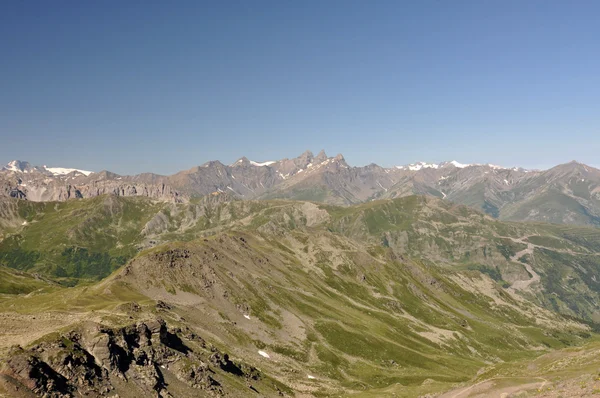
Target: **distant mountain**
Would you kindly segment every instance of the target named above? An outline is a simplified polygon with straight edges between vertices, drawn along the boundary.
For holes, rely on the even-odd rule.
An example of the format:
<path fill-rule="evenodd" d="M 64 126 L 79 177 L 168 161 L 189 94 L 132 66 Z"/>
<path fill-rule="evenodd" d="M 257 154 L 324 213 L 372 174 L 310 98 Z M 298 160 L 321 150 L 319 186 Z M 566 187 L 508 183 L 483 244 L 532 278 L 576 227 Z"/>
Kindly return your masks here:
<path fill-rule="evenodd" d="M 55 176 L 59 176 L 71 174 L 76 175 L 82 175 L 89 176 L 93 172 L 88 171 L 70 168 L 40 166 L 32 166 L 29 162 L 16 160 L 13 160 L 6 165 L 0 170 L 5 171 L 19 173 L 33 173 L 38 172 L 44 174 Z"/>
<path fill-rule="evenodd" d="M 169 176 L 147 173 L 131 176 L 122 176 L 106 171 L 95 173 L 75 169 L 39 167 L 22 161 L 12 161 L 0 171 L 0 194 L 34 201 L 65 200 L 73 198 L 90 197 L 108 193 L 120 196 L 146 196 L 159 200 L 182 202 L 214 193 L 228 193 L 240 199 L 273 199 L 278 198 L 313 201 L 339 205 L 352 205 L 378 199 L 396 198 L 416 194 L 432 196 L 477 208 L 497 218 L 508 220 L 522 220 L 600 226 L 600 170 L 575 162 L 557 166 L 545 171 L 503 167 L 490 164 L 463 164 L 456 161 L 437 163 L 422 162 L 388 168 L 372 164 L 360 167 L 350 167 L 341 154 L 330 158 L 323 150 L 316 155 L 308 150 L 296 158 L 256 162 L 243 157 L 228 166 L 215 160 Z"/>
<path fill-rule="evenodd" d="M 113 194 L 119 196 L 145 196 L 160 200 L 181 201 L 186 200 L 169 187 L 159 184 L 131 183 L 129 177 L 122 177 L 114 173 L 104 171 L 97 173 L 71 168 L 39 166 L 34 166 L 25 161 L 13 160 L 0 169 L 0 196 L 6 196 L 33 201 L 62 201 L 70 199 L 78 199 L 106 194 Z"/>

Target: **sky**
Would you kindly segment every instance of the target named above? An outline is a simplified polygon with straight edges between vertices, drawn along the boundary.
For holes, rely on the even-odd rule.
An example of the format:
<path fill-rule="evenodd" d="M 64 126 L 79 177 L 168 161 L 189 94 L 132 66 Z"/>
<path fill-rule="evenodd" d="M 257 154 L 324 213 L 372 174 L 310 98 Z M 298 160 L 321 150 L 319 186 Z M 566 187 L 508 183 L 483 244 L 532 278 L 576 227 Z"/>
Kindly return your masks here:
<path fill-rule="evenodd" d="M 542 169 L 573 160 L 600 166 L 600 1 L 503 0 L 407 1 L 196 1 L 0 1 L 0 164 L 17 158 L 39 165 L 70 167 L 98 171 L 105 169 L 126 175 L 148 171 L 167 175 L 215 159 L 230 164 L 243 155 L 258 162 L 296 156 L 309 149 L 316 153 L 323 148 L 331 156 L 342 153 L 349 164 L 359 166 L 374 162 L 383 166 L 454 160 L 464 163 L 486 163 Z"/>

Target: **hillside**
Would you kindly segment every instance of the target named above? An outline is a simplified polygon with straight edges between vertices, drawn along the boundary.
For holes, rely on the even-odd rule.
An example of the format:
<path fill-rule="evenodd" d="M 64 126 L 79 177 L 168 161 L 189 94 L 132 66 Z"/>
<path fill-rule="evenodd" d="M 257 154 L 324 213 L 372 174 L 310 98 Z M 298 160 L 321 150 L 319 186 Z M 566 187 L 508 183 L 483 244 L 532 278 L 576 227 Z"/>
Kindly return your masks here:
<path fill-rule="evenodd" d="M 7 392 L 21 385 L 40 393 L 97 394 L 111 390 L 123 397 L 158 391 L 176 396 L 195 396 L 198 392 L 239 396 L 251 388 L 266 396 L 328 396 L 369 391 L 376 395 L 412 396 L 446 390 L 470 380 L 481 369 L 493 364 L 529 361 L 544 353 L 587 342 L 600 316 L 594 303 L 599 299 L 598 272 L 600 233 L 597 229 L 532 223 L 504 223 L 471 209 L 442 200 L 416 196 L 345 207 L 290 201 L 243 201 L 221 194 L 179 204 L 136 198 L 104 196 L 84 200 L 52 203 L 5 200 L 0 253 L 6 278 L 0 289 L 4 364 L 1 383 Z M 109 352 L 121 352 L 118 362 L 94 349 L 96 330 L 106 330 Z M 85 385 L 62 380 L 83 372 L 94 372 L 95 378 Z M 88 358 L 69 371 L 57 358 Z M 29 375 L 32 362 L 47 370 L 44 380 Z M 120 340 L 111 337 L 148 329 L 148 338 L 137 335 Z M 9 348 L 17 343 L 25 350 Z M 123 384 L 123 377 L 136 381 Z"/>
<path fill-rule="evenodd" d="M 489 274 L 499 283 L 535 298 L 537 303 L 553 310 L 588 320 L 598 320 L 600 316 L 592 303 L 599 299 L 600 275 L 596 275 L 599 263 L 600 233 L 595 229 L 535 223 L 504 223 L 465 207 L 441 200 L 415 196 L 392 200 L 375 201 L 351 207 L 339 207 L 302 202 L 282 201 L 239 201 L 224 193 L 183 204 L 168 203 L 140 198 L 102 196 L 87 200 L 51 203 L 5 200 L 0 203 L 5 215 L 0 244 L 0 263 L 11 268 L 29 272 L 37 272 L 69 284 L 82 280 L 99 280 L 125 264 L 141 251 L 167 242 L 188 241 L 232 230 L 281 238 L 291 231 L 309 234 L 328 232 L 379 250 L 386 250 L 398 258 L 413 258 L 441 267 L 449 267 L 455 270 L 478 270 Z M 522 282 L 533 278 L 542 284 Z"/>

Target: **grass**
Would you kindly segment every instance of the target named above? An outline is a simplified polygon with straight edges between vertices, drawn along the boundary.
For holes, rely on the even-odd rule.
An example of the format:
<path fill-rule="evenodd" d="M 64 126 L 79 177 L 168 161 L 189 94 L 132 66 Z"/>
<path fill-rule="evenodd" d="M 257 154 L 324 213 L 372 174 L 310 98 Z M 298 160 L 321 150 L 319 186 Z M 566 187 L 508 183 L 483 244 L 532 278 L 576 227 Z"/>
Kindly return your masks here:
<path fill-rule="evenodd" d="M 108 196 L 101 196 L 96 198 L 55 203 L 30 203 L 24 202 L 19 213 L 29 223 L 0 242 L 0 262 L 12 268 L 42 272 L 55 277 L 69 277 L 100 280 L 122 265 L 137 252 L 135 245 L 143 239 L 140 233 L 143 226 L 160 206 L 142 198 L 124 198 Z"/>
<path fill-rule="evenodd" d="M 126 284 L 119 282 L 114 282 L 108 286 L 103 284 L 97 285 L 82 285 L 71 288 L 59 287 L 25 297 L 6 295 L 0 298 L 0 305 L 5 308 L 9 308 L 15 312 L 25 314 L 35 314 L 47 311 L 70 312 L 106 311 L 111 310 L 124 303 L 135 302 L 139 304 L 150 304 L 154 301 L 132 289 Z"/>
<path fill-rule="evenodd" d="M 4 267 L 0 267 L 0 294 L 18 295 L 25 294 L 35 291 L 49 292 L 56 288 L 56 285 L 53 281 L 39 277 L 23 272 Z"/>
<path fill-rule="evenodd" d="M 448 385 L 468 381 L 483 367 L 500 362 L 521 363 L 553 350 L 580 344 L 587 338 L 579 329 L 570 329 L 565 318 L 546 314 L 554 324 L 538 323 L 539 305 L 590 321 L 599 290 L 592 279 L 600 263 L 590 253 L 600 241 L 600 234 L 581 228 L 498 222 L 464 207 L 420 197 L 374 202 L 351 207 L 319 206 L 330 215 L 323 223 L 306 228 L 307 216 L 296 203 L 287 201 L 259 202 L 235 202 L 213 205 L 201 202 L 170 207 L 144 200 L 103 198 L 60 204 L 27 205 L 22 211 L 32 224 L 10 232 L 0 246 L 0 257 L 12 266 L 80 280 L 78 287 L 59 287 L 8 269 L 0 288 L 25 293 L 42 290 L 27 297 L 1 296 L 0 306 L 29 315 L 45 311 L 99 311 L 108 314 L 123 303 L 154 304 L 141 290 L 163 294 L 178 303 L 195 296 L 194 304 L 180 304 L 196 327 L 210 331 L 219 344 L 235 346 L 241 355 L 258 347 L 279 354 L 283 365 L 329 378 L 333 387 L 352 391 L 372 390 L 372 394 L 436 392 Z M 509 260 L 526 246 L 509 240 L 526 236 L 552 237 L 535 241 L 541 246 L 528 261 L 540 273 L 545 290 L 530 301 L 515 301 L 506 291 L 505 274 L 524 272 L 521 265 Z M 137 252 L 137 246 L 145 239 L 139 232 L 160 212 L 169 221 L 164 231 L 151 238 L 166 244 Z M 455 279 L 459 275 L 481 286 L 492 278 L 491 292 L 478 291 Z M 235 324 L 242 308 L 249 309 L 253 324 L 247 328 Z M 169 262 L 175 250 L 188 250 L 189 257 Z M 117 269 L 128 261 L 134 276 L 129 278 Z M 314 395 L 328 395 L 325 387 Z M 577 251 L 573 254 L 559 251 L 565 248 Z M 40 234 L 46 228 L 55 236 Z M 106 280 L 94 281 L 112 273 Z"/>

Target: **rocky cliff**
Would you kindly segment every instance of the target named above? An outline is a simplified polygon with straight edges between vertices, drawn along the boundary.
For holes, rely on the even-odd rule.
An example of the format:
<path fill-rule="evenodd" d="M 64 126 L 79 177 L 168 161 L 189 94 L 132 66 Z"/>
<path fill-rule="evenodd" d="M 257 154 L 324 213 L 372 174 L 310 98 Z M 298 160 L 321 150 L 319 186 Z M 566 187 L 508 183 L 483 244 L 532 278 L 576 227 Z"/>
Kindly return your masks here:
<path fill-rule="evenodd" d="M 100 324 L 89 322 L 65 334 L 54 335 L 28 349 L 17 347 L 13 348 L 7 361 L 0 371 L 0 384 L 15 397 L 39 396 L 51 398 L 76 397 L 117 397 L 140 396 L 169 397 L 228 396 L 227 374 L 246 384 L 249 391 L 253 388 L 251 384 L 261 378 L 261 373 L 253 367 L 232 361 L 228 355 L 206 341 L 188 328 L 169 327 L 162 319 L 156 318 L 118 328 L 107 327 Z M 131 303 L 132 310 L 136 312 L 137 304 Z M 167 304 L 159 303 L 159 310 Z"/>

